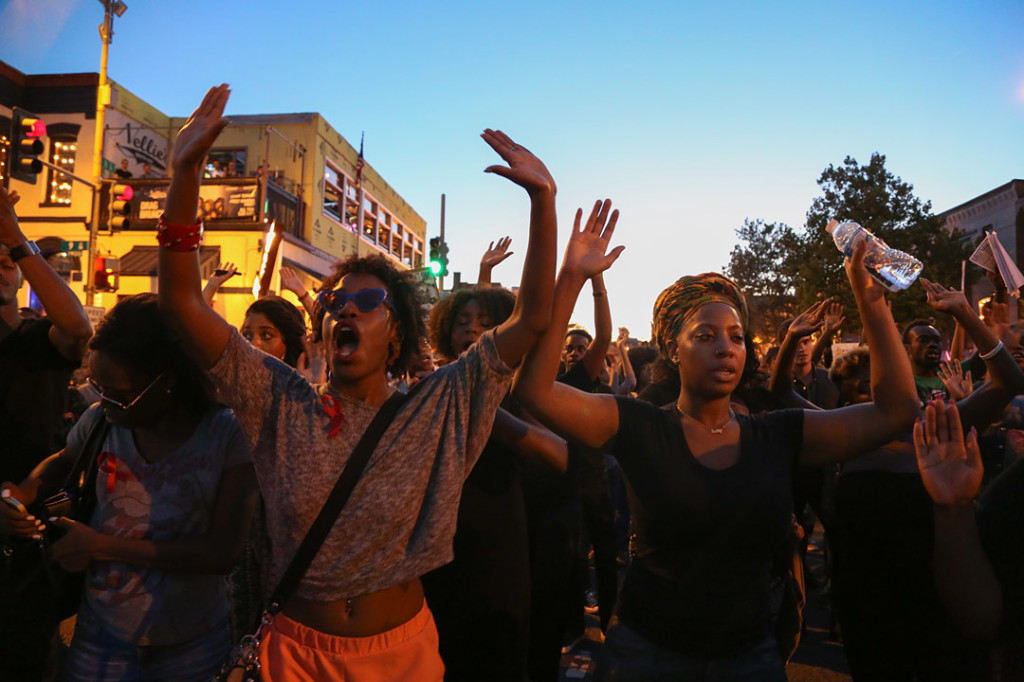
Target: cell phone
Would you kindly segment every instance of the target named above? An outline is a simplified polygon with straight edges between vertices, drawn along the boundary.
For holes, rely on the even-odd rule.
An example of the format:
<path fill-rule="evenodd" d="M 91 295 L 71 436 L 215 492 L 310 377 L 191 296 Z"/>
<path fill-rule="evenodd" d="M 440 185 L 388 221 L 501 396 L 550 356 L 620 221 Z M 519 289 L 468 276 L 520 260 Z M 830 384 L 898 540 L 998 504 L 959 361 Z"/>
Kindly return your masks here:
<path fill-rule="evenodd" d="M 16 510 L 22 513 L 27 513 L 27 510 L 24 504 L 12 496 L 4 496 L 0 497 L 3 501 Z"/>
<path fill-rule="evenodd" d="M 225 269 L 216 269 L 213 273 L 217 276 L 223 276 L 229 273 L 229 270 Z M 231 277 L 238 273 L 236 271 L 231 273 Z"/>

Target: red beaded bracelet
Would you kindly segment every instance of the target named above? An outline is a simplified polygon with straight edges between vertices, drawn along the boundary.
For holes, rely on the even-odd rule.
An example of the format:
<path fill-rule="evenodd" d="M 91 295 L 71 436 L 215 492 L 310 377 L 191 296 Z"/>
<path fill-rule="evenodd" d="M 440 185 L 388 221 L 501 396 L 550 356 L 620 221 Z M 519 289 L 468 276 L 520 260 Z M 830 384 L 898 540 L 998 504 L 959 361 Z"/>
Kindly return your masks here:
<path fill-rule="evenodd" d="M 195 251 L 199 248 L 203 238 L 203 223 L 200 219 L 196 224 L 188 225 L 175 224 L 167 222 L 162 214 L 157 224 L 157 240 L 160 246 L 172 251 L 185 252 Z"/>

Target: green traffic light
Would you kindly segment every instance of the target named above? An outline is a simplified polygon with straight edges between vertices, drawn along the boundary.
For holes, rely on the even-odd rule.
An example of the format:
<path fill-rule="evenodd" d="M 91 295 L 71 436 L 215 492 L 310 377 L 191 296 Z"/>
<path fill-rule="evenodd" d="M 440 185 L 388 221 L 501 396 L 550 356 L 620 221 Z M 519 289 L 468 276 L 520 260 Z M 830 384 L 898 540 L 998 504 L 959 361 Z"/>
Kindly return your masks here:
<path fill-rule="evenodd" d="M 428 264 L 428 268 L 434 276 L 440 275 L 443 269 L 443 264 L 436 260 L 431 260 Z"/>

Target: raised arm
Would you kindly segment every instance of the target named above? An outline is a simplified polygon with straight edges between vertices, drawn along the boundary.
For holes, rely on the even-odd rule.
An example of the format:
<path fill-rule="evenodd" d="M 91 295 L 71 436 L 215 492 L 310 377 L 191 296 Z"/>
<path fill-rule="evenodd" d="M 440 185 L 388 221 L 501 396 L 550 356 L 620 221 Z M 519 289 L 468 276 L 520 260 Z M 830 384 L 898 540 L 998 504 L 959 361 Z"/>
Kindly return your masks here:
<path fill-rule="evenodd" d="M 625 343 L 629 336 L 628 330 L 622 326 L 619 330 L 619 335 L 615 344 L 621 360 L 623 371 L 623 381 L 612 389 L 619 395 L 628 395 L 633 392 L 637 384 L 635 372 L 630 360 Z"/>
<path fill-rule="evenodd" d="M 306 289 L 293 269 L 285 266 L 280 268 L 279 272 L 281 285 L 284 289 L 290 291 L 296 296 L 306 312 L 310 320 L 316 320 L 319 315 L 318 305 L 315 299 Z"/>
<path fill-rule="evenodd" d="M 823 318 L 831 299 L 827 299 L 815 303 L 793 320 L 781 345 L 774 365 L 769 385 L 770 391 L 788 406 L 807 409 L 822 409 L 794 391 L 793 362 L 802 339 L 810 335 L 823 324 Z"/>
<path fill-rule="evenodd" d="M 49 340 L 62 356 L 73 361 L 80 361 L 92 333 L 92 328 L 79 299 L 40 253 L 20 257 L 16 264 L 43 306 L 52 325 L 49 331 Z M 29 241 L 21 230 L 14 207 L 19 199 L 17 192 L 9 192 L 0 186 L 0 243 L 10 248 L 26 245 Z"/>
<path fill-rule="evenodd" d="M 919 404 L 910 364 L 881 287 L 871 279 L 863 263 L 866 244 L 862 242 L 856 249 L 852 258 L 846 259 L 846 271 L 855 296 L 870 352 L 872 402 L 819 412 L 809 411 L 805 413 L 804 440 L 800 458 L 803 465 L 811 465 L 839 461 L 877 448 L 901 434 L 909 432 L 919 411 Z"/>
<path fill-rule="evenodd" d="M 592 291 L 594 299 L 594 307 L 595 329 L 594 337 L 580 361 L 583 365 L 591 380 L 596 380 L 604 369 L 606 356 L 611 343 L 612 322 L 606 287 L 604 283 L 603 273 L 598 273 L 591 278 Z"/>
<path fill-rule="evenodd" d="M 935 529 L 934 562 L 936 588 L 947 611 L 964 634 L 971 638 L 994 639 L 1002 618 L 1003 599 L 1000 582 L 981 544 L 975 517 L 973 502 L 982 481 L 983 470 L 977 442 L 976 430 L 972 428 L 965 440 L 957 409 L 954 405 L 946 406 L 940 401 L 934 401 L 925 408 L 925 422 L 918 421 L 914 428 L 914 445 L 922 481 L 934 504 L 933 509 Z"/>
<path fill-rule="evenodd" d="M 526 190 L 531 200 L 530 232 L 520 287 L 512 315 L 496 328 L 495 341 L 498 353 L 507 366 L 515 367 L 550 324 L 556 255 L 557 220 L 555 210 L 556 184 L 544 164 L 528 150 L 518 145 L 501 131 L 486 129 L 481 136 L 509 166 L 493 165 L 484 171 L 503 176 Z"/>
<path fill-rule="evenodd" d="M 843 312 L 843 308 L 841 303 L 833 301 L 826 306 L 824 313 L 821 331 L 812 351 L 811 361 L 813 366 L 817 366 L 821 362 L 825 352 L 845 318 Z"/>
<path fill-rule="evenodd" d="M 603 446 L 618 431 L 618 408 L 613 396 L 587 393 L 556 382 L 562 339 L 580 291 L 587 280 L 610 267 L 624 247 L 618 247 L 606 253 L 618 216 L 618 211 L 611 212 L 611 201 L 596 203 L 585 225 L 580 227 L 582 211 L 577 211 L 574 226 L 555 288 L 554 302 L 550 324 L 534 348 L 530 351 L 518 373 L 513 391 L 529 412 L 559 435 L 593 447 Z"/>
<path fill-rule="evenodd" d="M 492 281 L 491 277 L 493 268 L 515 253 L 508 250 L 511 242 L 511 238 L 507 236 L 498 239 L 497 245 L 492 241 L 481 259 L 477 282 L 477 286 L 482 287 L 487 287 L 491 285 Z"/>
<path fill-rule="evenodd" d="M 1024 392 L 1024 375 L 1008 350 L 1003 346 L 996 333 L 979 317 L 962 292 L 947 289 L 926 279 L 920 280 L 927 293 L 927 301 L 935 310 L 951 315 L 974 343 L 988 371 L 989 381 L 978 390 L 974 391 L 958 402 L 959 421 L 967 427 L 975 426 L 983 428 L 996 419 L 1009 401 L 1016 395 Z"/>
<path fill-rule="evenodd" d="M 229 279 L 238 273 L 238 270 L 234 263 L 227 262 L 220 264 L 213 274 L 208 280 L 202 291 L 203 297 L 208 304 L 212 306 L 214 298 L 222 285 Z"/>
<path fill-rule="evenodd" d="M 189 339 L 204 366 L 211 367 L 221 355 L 231 335 L 232 327 L 207 304 L 202 294 L 198 250 L 162 244 L 159 250 L 159 301 L 161 308 L 171 316 Z M 197 207 L 204 162 L 208 152 L 219 134 L 228 123 L 223 114 L 230 92 L 226 83 L 209 90 L 202 102 L 179 132 L 174 142 L 172 163 L 173 173 L 162 223 L 168 225 L 167 230 L 184 233 L 184 227 L 197 224 Z"/>

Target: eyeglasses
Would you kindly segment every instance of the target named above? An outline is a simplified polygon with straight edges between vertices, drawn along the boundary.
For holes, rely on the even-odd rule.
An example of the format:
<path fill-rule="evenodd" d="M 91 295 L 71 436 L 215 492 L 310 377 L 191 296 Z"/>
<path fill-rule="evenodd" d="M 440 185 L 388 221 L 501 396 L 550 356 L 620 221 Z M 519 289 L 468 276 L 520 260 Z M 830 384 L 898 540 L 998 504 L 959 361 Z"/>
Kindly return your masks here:
<path fill-rule="evenodd" d="M 161 373 L 145 388 L 133 399 L 130 402 L 126 403 L 107 396 L 104 389 L 91 377 L 87 377 L 87 381 L 99 394 L 102 401 L 110 404 L 122 410 L 127 410 L 136 404 L 165 374 Z"/>
<path fill-rule="evenodd" d="M 323 310 L 332 315 L 337 315 L 342 311 L 350 300 L 354 303 L 358 310 L 365 313 L 373 311 L 383 304 L 387 304 L 389 308 L 394 310 L 386 290 L 374 288 L 366 288 L 351 294 L 340 289 L 321 292 L 317 297 L 317 301 Z"/>

